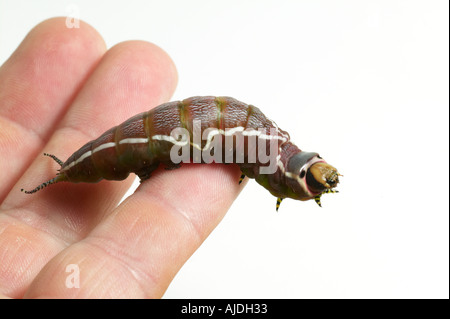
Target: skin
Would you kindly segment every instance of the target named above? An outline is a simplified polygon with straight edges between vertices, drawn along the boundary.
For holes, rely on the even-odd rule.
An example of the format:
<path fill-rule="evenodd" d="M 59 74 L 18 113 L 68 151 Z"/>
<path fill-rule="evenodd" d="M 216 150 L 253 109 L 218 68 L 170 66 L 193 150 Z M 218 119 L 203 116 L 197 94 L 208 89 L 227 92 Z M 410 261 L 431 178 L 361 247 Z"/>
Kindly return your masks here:
<path fill-rule="evenodd" d="M 64 18 L 55 18 L 42 22 L 30 31 L 18 48 L 0 69 L 0 171 L 4 172 L 0 189 L 0 296 L 14 298 L 160 298 L 180 268 L 219 223 L 242 188 L 238 183 L 240 172 L 236 165 L 186 165 L 182 168 L 168 172 L 158 170 L 128 198 L 117 207 L 120 200 L 133 181 L 134 175 L 122 182 L 103 181 L 96 184 L 58 183 L 31 196 L 20 192 L 20 188 L 29 188 L 54 175 L 58 165 L 41 153 L 52 153 L 64 160 L 86 142 L 97 137 L 106 130 L 135 114 L 145 111 L 169 100 L 174 92 L 177 81 L 177 72 L 172 60 L 163 50 L 151 43 L 139 41 L 123 42 L 107 50 L 101 36 L 90 26 L 82 21 L 79 29 L 66 29 Z M 66 266 L 76 263 L 80 270 L 80 289 L 66 288 Z"/>

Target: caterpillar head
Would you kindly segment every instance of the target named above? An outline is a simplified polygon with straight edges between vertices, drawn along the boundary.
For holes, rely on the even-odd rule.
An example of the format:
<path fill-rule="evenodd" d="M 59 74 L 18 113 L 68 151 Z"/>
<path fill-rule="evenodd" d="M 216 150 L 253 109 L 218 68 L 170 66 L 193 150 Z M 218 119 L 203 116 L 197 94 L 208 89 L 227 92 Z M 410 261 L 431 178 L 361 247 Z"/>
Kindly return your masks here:
<path fill-rule="evenodd" d="M 299 152 L 291 157 L 288 163 L 288 168 L 286 174 L 286 183 L 292 191 L 294 193 L 292 197 L 301 200 L 307 200 L 319 197 L 322 193 L 337 192 L 332 189 L 335 188 L 339 182 L 339 174 L 336 168 L 325 162 L 317 153 L 305 152 Z"/>
<path fill-rule="evenodd" d="M 310 166 L 306 173 L 306 183 L 310 189 L 316 192 L 322 192 L 327 189 L 331 189 L 337 186 L 339 182 L 339 178 L 340 174 L 338 173 L 337 169 L 325 162 L 319 162 Z"/>

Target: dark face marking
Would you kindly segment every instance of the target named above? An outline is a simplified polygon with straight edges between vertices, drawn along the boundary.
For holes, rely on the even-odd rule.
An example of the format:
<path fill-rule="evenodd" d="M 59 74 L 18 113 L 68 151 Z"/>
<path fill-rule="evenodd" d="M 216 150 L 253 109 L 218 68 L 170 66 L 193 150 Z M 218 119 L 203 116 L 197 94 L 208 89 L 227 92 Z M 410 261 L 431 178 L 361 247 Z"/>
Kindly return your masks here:
<path fill-rule="evenodd" d="M 339 183 L 339 179 L 338 177 L 339 175 L 336 170 L 336 172 L 333 172 L 331 176 L 326 179 L 326 181 L 330 186 L 332 188 L 337 187 L 335 186 Z"/>

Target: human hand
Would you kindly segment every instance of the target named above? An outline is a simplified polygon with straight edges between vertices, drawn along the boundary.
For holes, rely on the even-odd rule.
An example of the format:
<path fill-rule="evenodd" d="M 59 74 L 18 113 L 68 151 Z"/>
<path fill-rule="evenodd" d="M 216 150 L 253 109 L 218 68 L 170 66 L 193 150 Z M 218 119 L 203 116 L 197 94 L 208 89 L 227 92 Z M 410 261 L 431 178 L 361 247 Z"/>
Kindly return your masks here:
<path fill-rule="evenodd" d="M 0 69 L 0 169 L 2 176 L 0 188 L 0 295 L 7 297 L 104 298 L 108 297 L 121 298 L 161 297 L 177 272 L 220 221 L 239 192 L 239 169 L 233 165 L 186 165 L 182 168 L 168 172 L 157 171 L 121 204 L 116 206 L 133 181 L 134 175 L 121 182 L 102 181 L 96 184 L 59 183 L 30 196 L 20 192 L 21 188 L 29 189 L 54 176 L 57 168 L 54 162 L 41 155 L 45 152 L 52 153 L 64 160 L 85 143 L 137 113 L 146 111 L 170 99 L 177 82 L 176 68 L 168 55 L 155 45 L 140 41 L 130 41 L 119 44 L 107 51 L 101 36 L 91 27 L 81 21 L 80 28 L 68 29 L 63 18 L 55 18 L 43 22 L 34 28 Z M 69 276 L 73 275 L 71 265 L 79 271 L 79 288 L 71 288 Z"/>

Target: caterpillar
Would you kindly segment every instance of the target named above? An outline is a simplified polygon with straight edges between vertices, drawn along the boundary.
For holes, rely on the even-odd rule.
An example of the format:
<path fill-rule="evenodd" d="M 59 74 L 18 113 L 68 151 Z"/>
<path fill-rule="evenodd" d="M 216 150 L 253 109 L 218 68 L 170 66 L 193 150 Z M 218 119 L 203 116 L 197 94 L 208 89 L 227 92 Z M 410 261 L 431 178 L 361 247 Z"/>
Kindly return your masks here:
<path fill-rule="evenodd" d="M 240 168 L 242 173 L 239 183 L 246 177 L 253 178 L 277 198 L 276 208 L 277 212 L 282 200 L 288 198 L 305 201 L 313 198 L 320 207 L 322 194 L 338 192 L 335 188 L 339 182 L 339 174 L 336 168 L 330 165 L 315 152 L 304 152 L 291 142 L 289 134 L 278 127 L 275 122 L 269 119 L 256 107 L 229 97 L 198 96 L 183 100 L 165 103 L 147 112 L 137 114 L 121 124 L 108 130 L 98 138 L 87 143 L 74 153 L 64 162 L 51 154 L 43 153 L 58 163 L 61 167 L 55 177 L 31 190 L 20 190 L 28 194 L 32 194 L 49 185 L 64 181 L 75 183 L 82 182 L 95 183 L 103 179 L 110 180 L 123 180 L 131 173 L 135 173 L 142 182 L 150 178 L 152 172 L 161 165 L 169 169 L 179 168 L 181 162 L 209 163 L 213 162 L 236 163 Z"/>

